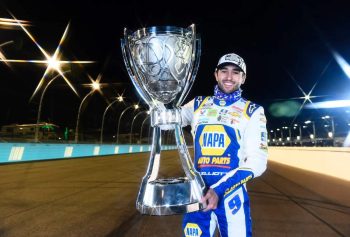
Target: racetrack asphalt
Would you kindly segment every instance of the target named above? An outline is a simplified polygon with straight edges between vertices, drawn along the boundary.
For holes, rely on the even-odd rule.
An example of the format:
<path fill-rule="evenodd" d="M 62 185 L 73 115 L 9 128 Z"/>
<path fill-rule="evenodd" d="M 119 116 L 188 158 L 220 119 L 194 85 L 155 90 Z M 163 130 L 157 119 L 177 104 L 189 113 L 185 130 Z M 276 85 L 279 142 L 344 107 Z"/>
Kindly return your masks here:
<path fill-rule="evenodd" d="M 0 165 L 0 236 L 26 237 L 30 236 L 82 236 L 86 237 L 105 236 L 160 236 L 165 237 L 182 236 L 181 215 L 169 216 L 144 216 L 139 214 L 135 207 L 135 201 L 141 180 L 147 168 L 149 153 L 144 153 L 98 157 L 19 163 Z M 320 196 L 268 169 L 263 175 L 248 183 L 248 189 L 250 194 L 253 224 L 253 237 L 286 237 L 313 236 L 317 237 L 340 236 L 350 236 L 350 206 L 342 205 Z M 181 175 L 178 156 L 176 151 L 164 151 L 161 155 L 161 176 L 176 177 Z M 339 195 L 334 192 L 330 195 Z"/>

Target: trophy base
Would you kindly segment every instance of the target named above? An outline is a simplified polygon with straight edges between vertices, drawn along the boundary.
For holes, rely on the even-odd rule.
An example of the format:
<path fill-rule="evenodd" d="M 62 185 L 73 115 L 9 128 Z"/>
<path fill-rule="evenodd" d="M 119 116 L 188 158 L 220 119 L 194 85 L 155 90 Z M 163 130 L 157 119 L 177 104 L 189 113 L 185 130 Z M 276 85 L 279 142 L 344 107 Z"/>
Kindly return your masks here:
<path fill-rule="evenodd" d="M 205 208 L 207 206 L 200 202 L 202 197 L 205 193 L 205 187 L 201 187 L 196 180 L 189 180 L 186 178 L 179 177 L 181 178 L 169 179 L 159 179 L 145 183 L 146 187 L 141 187 L 139 195 L 136 206 L 141 214 L 162 216 L 163 215 L 169 215 L 182 214 L 197 211 Z M 144 190 L 144 193 L 141 191 Z"/>
<path fill-rule="evenodd" d="M 159 206 L 155 207 L 153 206 L 137 205 L 137 208 L 141 214 L 146 215 L 160 216 L 171 215 L 181 214 L 188 213 L 201 210 L 204 209 L 203 204 L 201 203 L 194 203 L 185 205 L 163 206 Z"/>

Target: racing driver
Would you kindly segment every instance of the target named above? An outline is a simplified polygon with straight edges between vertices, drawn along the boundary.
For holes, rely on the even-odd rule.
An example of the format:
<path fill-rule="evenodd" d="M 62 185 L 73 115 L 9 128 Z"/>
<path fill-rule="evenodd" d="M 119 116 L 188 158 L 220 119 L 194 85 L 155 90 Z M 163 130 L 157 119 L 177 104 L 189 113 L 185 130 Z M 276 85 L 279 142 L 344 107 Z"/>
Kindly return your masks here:
<path fill-rule="evenodd" d="M 242 57 L 233 53 L 229 53 L 220 58 L 214 73 L 217 83 L 215 87 L 213 96 L 198 96 L 182 107 L 182 114 L 183 126 L 191 125 L 192 132 L 194 139 L 194 164 L 196 169 L 201 175 L 208 189 L 202 201 L 208 203 L 205 210 L 185 214 L 183 221 L 184 236 L 192 236 L 210 237 L 214 235 L 217 228 L 222 237 L 244 237 L 252 235 L 252 230 L 249 200 L 246 187 L 246 183 L 254 178 L 259 176 L 266 170 L 267 160 L 267 141 L 266 120 L 263 107 L 241 97 L 241 86 L 246 80 L 246 65 Z"/>

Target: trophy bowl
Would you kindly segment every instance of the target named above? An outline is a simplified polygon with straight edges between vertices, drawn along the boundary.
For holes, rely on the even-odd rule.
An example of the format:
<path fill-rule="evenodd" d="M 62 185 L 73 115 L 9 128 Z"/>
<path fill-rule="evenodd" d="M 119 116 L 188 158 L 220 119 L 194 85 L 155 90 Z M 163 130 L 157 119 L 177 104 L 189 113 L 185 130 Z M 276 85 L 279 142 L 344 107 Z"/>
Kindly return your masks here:
<path fill-rule="evenodd" d="M 186 28 L 171 26 L 165 26 L 142 28 L 132 32 L 125 28 L 124 37 L 121 42 L 123 57 L 130 78 L 138 93 L 150 108 L 151 122 L 153 129 L 152 144 L 147 172 L 142 180 L 135 207 L 143 214 L 154 215 L 168 215 L 186 213 L 201 210 L 207 205 L 200 202 L 206 190 L 203 180 L 194 167 L 186 145 L 181 125 L 181 110 L 180 106 L 186 97 L 194 81 L 199 66 L 200 50 L 200 40 L 196 34 L 195 24 Z M 173 128 L 181 164 L 186 177 L 164 178 L 158 178 L 161 155 L 161 128 Z"/>

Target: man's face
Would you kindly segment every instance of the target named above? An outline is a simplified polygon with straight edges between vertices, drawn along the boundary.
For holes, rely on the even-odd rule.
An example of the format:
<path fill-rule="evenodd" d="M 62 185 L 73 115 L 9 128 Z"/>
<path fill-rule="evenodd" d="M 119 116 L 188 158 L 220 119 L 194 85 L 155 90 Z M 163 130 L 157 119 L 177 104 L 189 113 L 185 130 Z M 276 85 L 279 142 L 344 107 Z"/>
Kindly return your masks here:
<path fill-rule="evenodd" d="M 241 71 L 239 67 L 234 65 L 227 65 L 220 69 L 215 72 L 214 74 L 219 87 L 223 92 L 228 94 L 233 92 L 239 89 L 242 84 L 244 83 L 245 79 L 245 74 Z"/>

